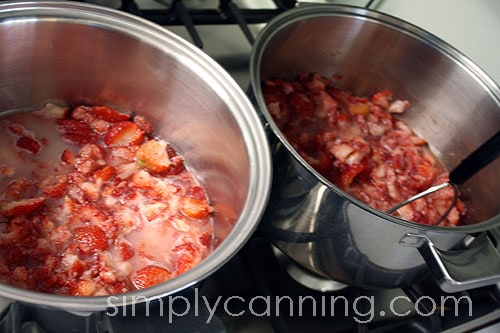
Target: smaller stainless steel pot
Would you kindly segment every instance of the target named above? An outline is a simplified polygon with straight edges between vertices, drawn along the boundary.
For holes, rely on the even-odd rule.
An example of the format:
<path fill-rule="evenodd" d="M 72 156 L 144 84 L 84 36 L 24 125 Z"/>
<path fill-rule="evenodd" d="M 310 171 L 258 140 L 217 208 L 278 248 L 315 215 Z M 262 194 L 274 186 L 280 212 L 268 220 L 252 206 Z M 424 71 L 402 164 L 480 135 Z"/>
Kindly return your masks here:
<path fill-rule="evenodd" d="M 434 36 L 412 25 L 390 16 L 360 8 L 330 5 L 311 5 L 293 9 L 275 18 L 260 33 L 253 48 L 250 63 L 252 96 L 268 124 L 274 157 L 274 180 L 270 203 L 262 225 L 266 233 L 280 249 L 298 263 L 319 275 L 345 283 L 363 287 L 386 288 L 407 286 L 425 277 L 431 269 L 444 290 L 455 291 L 500 282 L 499 228 L 500 222 L 500 161 L 491 164 L 461 187 L 470 214 L 469 225 L 452 228 L 426 226 L 402 220 L 371 208 L 345 193 L 329 182 L 309 166 L 290 145 L 268 112 L 262 95 L 261 81 L 275 77 L 290 79 L 303 72 L 317 72 L 328 77 L 337 73 L 344 77 L 341 87 L 363 97 L 383 88 L 390 89 L 397 98 L 409 100 L 412 105 L 402 119 L 428 141 L 431 147 L 447 168 L 451 169 L 479 145 L 499 130 L 500 122 L 500 92 L 498 87 L 485 73 L 459 52 Z"/>

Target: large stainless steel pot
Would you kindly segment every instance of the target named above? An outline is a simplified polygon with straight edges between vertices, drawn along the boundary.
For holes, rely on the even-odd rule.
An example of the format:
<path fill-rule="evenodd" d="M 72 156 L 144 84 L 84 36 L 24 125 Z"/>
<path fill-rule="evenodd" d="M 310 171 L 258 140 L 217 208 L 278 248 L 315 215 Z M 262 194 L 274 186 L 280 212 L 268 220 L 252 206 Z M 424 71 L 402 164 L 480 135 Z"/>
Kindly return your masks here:
<path fill-rule="evenodd" d="M 101 7 L 66 1 L 3 3 L 0 7 L 0 111 L 39 108 L 48 101 L 67 104 L 105 104 L 144 115 L 154 123 L 158 135 L 171 142 L 199 177 L 215 209 L 215 231 L 221 242 L 212 254 L 193 269 L 167 282 L 141 291 L 131 292 L 118 299 L 121 305 L 148 300 L 173 293 L 196 283 L 214 272 L 235 254 L 249 237 L 259 222 L 267 201 L 271 177 L 271 156 L 263 127 L 246 95 L 226 72 L 209 57 L 188 43 L 162 28 L 137 17 Z M 50 295 L 23 290 L 0 284 L 0 296 L 14 300 L 76 312 L 102 310 L 111 306 L 106 297 L 73 297 Z"/>
<path fill-rule="evenodd" d="M 454 291 L 495 283 L 500 280 L 499 232 L 500 220 L 500 161 L 492 163 L 460 188 L 470 212 L 469 225 L 452 228 L 426 226 L 402 220 L 373 209 L 340 190 L 311 168 L 290 145 L 268 112 L 262 95 L 261 81 L 276 77 L 290 79 L 303 72 L 317 72 L 326 76 L 340 74 L 344 78 L 340 87 L 361 96 L 368 96 L 383 88 L 390 89 L 397 98 L 409 100 L 413 107 L 402 117 L 415 131 L 428 140 L 435 153 L 449 169 L 500 129 L 500 91 L 498 86 L 479 68 L 459 52 L 434 36 L 412 25 L 390 16 L 360 8 L 330 5 L 311 5 L 293 9 L 275 18 L 259 34 L 251 54 L 251 93 L 269 126 L 274 158 L 274 181 L 270 202 L 263 223 L 264 230 L 278 248 L 298 263 L 319 275 L 352 285 L 364 287 L 389 288 L 409 285 L 425 277 L 430 270 L 434 271 L 443 290 Z"/>

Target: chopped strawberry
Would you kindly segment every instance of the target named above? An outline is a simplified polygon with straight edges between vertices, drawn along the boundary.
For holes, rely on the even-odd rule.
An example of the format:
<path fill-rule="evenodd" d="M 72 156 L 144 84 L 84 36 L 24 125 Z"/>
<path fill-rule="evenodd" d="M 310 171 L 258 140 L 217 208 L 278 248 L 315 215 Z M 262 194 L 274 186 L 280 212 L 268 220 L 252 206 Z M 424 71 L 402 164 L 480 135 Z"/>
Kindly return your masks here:
<path fill-rule="evenodd" d="M 110 107 L 106 106 L 95 106 L 91 107 L 92 112 L 99 118 L 106 121 L 111 122 L 117 122 L 126 121 L 130 119 L 131 118 L 127 115 L 119 112 Z"/>
<path fill-rule="evenodd" d="M 84 272 L 86 268 L 86 267 L 85 263 L 76 256 L 75 255 L 75 259 L 72 264 L 68 271 L 68 275 L 72 278 L 77 278 L 81 276 Z"/>
<path fill-rule="evenodd" d="M 137 270 L 133 279 L 133 283 L 136 288 L 140 290 L 150 287 L 163 282 L 167 280 L 171 277 L 171 273 L 165 268 L 159 266 L 153 265 L 148 265 Z"/>
<path fill-rule="evenodd" d="M 29 179 L 25 177 L 19 177 L 9 182 L 6 187 L 4 192 L 2 194 L 3 198 L 8 199 L 13 199 L 17 200 L 22 198 L 26 198 L 36 191 L 38 186 L 38 183 L 32 179 Z"/>
<path fill-rule="evenodd" d="M 112 283 L 106 284 L 105 287 L 108 293 L 109 292 L 111 294 L 119 294 L 127 292 L 129 289 L 129 287 L 127 281 L 121 280 L 119 280 Z"/>
<path fill-rule="evenodd" d="M 88 159 L 96 161 L 101 160 L 103 160 L 106 156 L 106 150 L 101 146 L 97 144 L 86 144 L 82 146 L 78 152 L 77 158 Z"/>
<path fill-rule="evenodd" d="M 154 203 L 148 204 L 144 204 L 141 208 L 141 213 L 144 218 L 148 221 L 151 221 L 158 217 L 162 215 L 164 211 L 168 208 L 168 204 L 167 204 L 163 202 L 156 202 Z"/>
<path fill-rule="evenodd" d="M 69 114 L 69 109 L 70 108 L 61 106 L 51 103 L 46 103 L 42 109 L 36 110 L 32 113 L 40 117 L 50 119 L 62 119 L 66 118 Z"/>
<path fill-rule="evenodd" d="M 211 212 L 211 208 L 208 204 L 206 200 L 200 200 L 192 198 L 186 197 L 182 201 L 181 212 L 185 215 L 192 218 L 199 219 L 204 219 L 209 216 Z"/>
<path fill-rule="evenodd" d="M 37 198 L 23 199 L 0 204 L 0 212 L 3 216 L 8 217 L 23 215 L 28 215 L 40 208 L 45 201 L 45 197 L 35 197 Z"/>
<path fill-rule="evenodd" d="M 192 198 L 200 200 L 204 200 L 206 199 L 206 195 L 204 190 L 203 187 L 199 186 L 191 186 L 186 192 L 186 197 Z"/>
<path fill-rule="evenodd" d="M 118 147 L 123 146 L 136 145 L 141 143 L 145 132 L 141 129 L 134 123 L 130 121 L 122 121 L 114 123 L 110 127 L 104 136 L 104 143 L 109 147 Z"/>
<path fill-rule="evenodd" d="M 42 146 L 37 140 L 31 137 L 25 136 L 21 136 L 16 142 L 16 147 L 28 152 L 34 154 L 38 153 L 41 150 Z"/>
<path fill-rule="evenodd" d="M 364 169 L 363 165 L 358 163 L 359 164 L 346 165 L 346 166 L 341 175 L 340 180 L 340 185 L 341 185 L 343 189 L 347 189 L 357 175 L 359 175 Z"/>
<path fill-rule="evenodd" d="M 12 271 L 11 277 L 13 280 L 20 281 L 24 282 L 28 280 L 29 271 L 25 268 L 27 267 L 19 266 Z"/>
<path fill-rule="evenodd" d="M 90 296 L 94 294 L 98 288 L 98 286 L 96 282 L 85 280 L 80 280 L 75 284 L 71 286 L 70 294 L 74 296 Z"/>
<path fill-rule="evenodd" d="M 61 163 L 62 163 L 66 165 L 73 165 L 75 162 L 75 154 L 71 151 L 69 149 L 65 149 L 61 155 L 60 159 Z"/>
<path fill-rule="evenodd" d="M 120 255 L 122 260 L 126 261 L 130 259 L 134 256 L 135 252 L 133 247 L 129 242 L 123 241 L 119 243 L 118 247 Z"/>
<path fill-rule="evenodd" d="M 391 99 L 392 99 L 392 95 L 391 91 L 387 90 L 381 90 L 373 95 L 371 99 L 371 102 L 385 109 L 389 107 Z"/>
<path fill-rule="evenodd" d="M 167 172 L 171 164 L 171 161 L 168 155 L 167 150 L 167 145 L 166 141 L 153 139 L 148 141 L 140 146 L 140 147 L 136 154 L 137 162 L 141 168 L 143 168 L 149 172 L 156 175 L 161 175 Z"/>
<path fill-rule="evenodd" d="M 133 122 L 141 128 L 146 134 L 150 134 L 152 133 L 154 128 L 153 126 L 145 117 L 138 115 L 133 118 Z"/>
<path fill-rule="evenodd" d="M 49 176 L 46 180 L 42 182 L 42 189 L 44 194 L 50 197 L 56 198 L 60 198 L 64 196 L 67 190 L 68 186 L 68 179 L 66 175 L 56 175 L 52 176 Z"/>
<path fill-rule="evenodd" d="M 78 121 L 82 121 L 87 124 L 89 124 L 96 120 L 96 116 L 91 111 L 91 107 L 85 106 L 78 106 L 72 110 L 71 118 Z"/>
<path fill-rule="evenodd" d="M 199 236 L 199 240 L 200 244 L 207 248 L 210 248 L 212 244 L 213 240 L 213 234 L 208 232 L 205 232 Z"/>
<path fill-rule="evenodd" d="M 77 134 L 86 135 L 92 132 L 92 131 L 89 125 L 81 121 L 76 120 L 72 119 L 63 119 L 58 121 L 59 130 L 63 133 L 73 133 Z"/>
<path fill-rule="evenodd" d="M 62 133 L 62 138 L 65 140 L 75 144 L 82 145 L 86 143 L 95 143 L 98 139 L 98 135 L 92 131 L 91 127 L 87 124 L 83 122 L 72 119 L 63 119 L 58 121 L 59 129 Z"/>
<path fill-rule="evenodd" d="M 189 270 L 201 261 L 201 255 L 199 247 L 192 243 L 185 243 L 176 246 L 171 251 L 177 255 L 177 268 L 176 275 L 181 274 Z"/>
<path fill-rule="evenodd" d="M 108 130 L 112 123 L 106 121 L 102 119 L 96 119 L 90 123 L 90 126 L 94 132 L 98 133 L 100 135 L 104 135 Z"/>
<path fill-rule="evenodd" d="M 112 167 L 114 166 L 107 165 L 106 166 L 96 171 L 94 175 L 95 175 L 95 177 L 104 180 L 102 181 L 106 181 L 112 178 L 116 173 L 116 168 Z"/>
<path fill-rule="evenodd" d="M 77 247 L 83 255 L 88 255 L 98 253 L 99 251 L 103 251 L 108 248 L 108 244 L 105 232 L 99 227 L 95 225 L 88 225 L 84 226 L 78 227 L 74 229 L 75 239 L 78 245 Z"/>
<path fill-rule="evenodd" d="M 78 207 L 74 210 L 69 222 L 70 224 L 87 223 L 91 223 L 103 225 L 106 219 L 106 215 L 98 209 L 92 204 L 84 204 Z"/>

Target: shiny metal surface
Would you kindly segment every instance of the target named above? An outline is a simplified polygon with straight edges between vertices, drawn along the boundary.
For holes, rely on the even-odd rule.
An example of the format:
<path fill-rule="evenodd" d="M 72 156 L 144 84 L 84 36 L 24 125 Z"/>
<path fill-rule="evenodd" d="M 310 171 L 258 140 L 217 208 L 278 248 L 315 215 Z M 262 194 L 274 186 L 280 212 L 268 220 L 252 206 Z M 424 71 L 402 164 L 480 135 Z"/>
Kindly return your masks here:
<path fill-rule="evenodd" d="M 193 269 L 178 277 L 167 282 L 142 291 L 132 292 L 118 299 L 128 304 L 141 295 L 140 301 L 170 294 L 192 285 L 205 278 L 221 266 L 238 251 L 257 226 L 267 202 L 271 175 L 270 153 L 265 133 L 250 101 L 231 77 L 209 57 L 182 39 L 160 27 L 139 18 L 106 8 L 67 1 L 44 2 L 1 3 L 0 11 L 0 111 L 38 108 L 48 101 L 66 104 L 108 104 L 125 111 L 144 115 L 155 124 L 156 134 L 168 140 L 184 158 L 206 188 L 215 212 L 214 216 L 216 233 L 221 242 L 212 254 Z M 0 296 L 24 302 L 76 312 L 102 310 L 110 306 L 106 297 L 92 297 L 84 298 L 49 295 L 22 290 L 1 284 Z"/>
<path fill-rule="evenodd" d="M 425 277 L 429 270 L 417 248 L 401 241 L 409 233 L 426 235 L 439 250 L 467 250 L 467 235 L 498 228 L 500 223 L 500 161 L 495 161 L 460 187 L 469 210 L 469 225 L 452 228 L 425 226 L 405 221 L 370 208 L 331 184 L 308 165 L 290 145 L 267 111 L 261 89 L 261 81 L 272 77 L 291 78 L 302 72 L 316 72 L 328 76 L 339 74 L 343 76 L 341 88 L 349 90 L 358 95 L 369 95 L 381 88 L 390 89 L 397 98 L 409 100 L 412 106 L 402 117 L 417 133 L 426 138 L 434 152 L 450 170 L 479 145 L 497 132 L 500 125 L 500 89 L 492 80 L 466 57 L 436 37 L 410 24 L 384 14 L 353 7 L 326 5 L 312 5 L 293 9 L 270 22 L 260 33 L 252 51 L 250 65 L 252 90 L 251 95 L 268 124 L 274 160 L 274 180 L 270 203 L 263 222 L 266 233 L 281 250 L 297 262 L 314 272 L 341 282 L 364 287 L 389 288 L 409 285 Z M 459 268 L 465 271 L 470 267 L 465 260 Z"/>
<path fill-rule="evenodd" d="M 418 244 L 418 248 L 429 267 L 431 271 L 433 271 L 442 290 L 451 293 L 474 288 L 481 287 L 487 285 L 493 285 L 500 281 L 500 265 L 496 264 L 500 262 L 500 255 L 498 249 L 489 237 L 485 233 L 481 233 L 478 237 L 471 237 L 471 241 L 467 245 L 467 250 L 449 251 L 443 251 L 437 248 L 429 238 L 423 235 L 415 234 L 409 234 L 399 242 L 402 243 L 407 241 Z M 498 245 L 498 239 L 494 241 Z"/>

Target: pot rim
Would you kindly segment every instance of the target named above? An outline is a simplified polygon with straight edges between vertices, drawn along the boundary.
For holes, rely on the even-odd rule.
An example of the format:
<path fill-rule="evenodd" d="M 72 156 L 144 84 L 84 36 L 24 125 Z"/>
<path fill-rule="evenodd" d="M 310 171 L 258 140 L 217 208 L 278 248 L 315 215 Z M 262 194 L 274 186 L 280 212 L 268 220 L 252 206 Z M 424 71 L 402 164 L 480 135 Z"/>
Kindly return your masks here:
<path fill-rule="evenodd" d="M 438 37 L 413 24 L 394 16 L 373 10 L 355 6 L 330 4 L 307 4 L 286 11 L 271 19 L 265 27 L 259 32 L 251 52 L 250 63 L 250 76 L 253 93 L 260 110 L 274 134 L 298 162 L 311 173 L 325 186 L 347 200 L 355 204 L 363 210 L 394 223 L 424 232 L 445 233 L 477 233 L 500 226 L 500 213 L 488 219 L 474 224 L 450 227 L 427 225 L 402 219 L 372 208 L 339 188 L 326 179 L 307 163 L 296 151 L 285 137 L 268 111 L 262 93 L 260 71 L 262 56 L 268 44 L 276 34 L 286 27 L 304 19 L 324 17 L 352 17 L 387 26 L 409 35 L 429 45 L 450 58 L 456 63 L 470 72 L 496 102 L 500 110 L 500 89 L 493 79 L 471 60 L 452 46 Z"/>
<path fill-rule="evenodd" d="M 158 299 L 180 291 L 196 284 L 219 269 L 239 251 L 255 230 L 263 214 L 269 198 L 272 175 L 272 166 L 270 149 L 263 126 L 251 102 L 233 78 L 213 59 L 192 44 L 162 27 L 140 17 L 117 10 L 92 4 L 50 0 L 48 1 L 10 1 L 0 3 L 0 24 L 12 24 L 18 21 L 28 20 L 33 21 L 49 19 L 80 24 L 89 24 L 129 35 L 141 39 L 166 53 L 173 50 L 189 65 L 200 69 L 210 85 L 226 98 L 227 105 L 239 126 L 243 140 L 246 144 L 248 157 L 251 162 L 249 167 L 250 173 L 249 189 L 242 209 L 237 221 L 229 234 L 219 246 L 205 259 L 187 272 L 163 283 L 144 289 L 116 295 L 83 297 L 49 294 L 27 290 L 0 283 L 0 297 L 53 309 L 63 309 L 74 313 L 85 314 L 95 311 L 102 311 L 114 306 L 119 307 Z"/>

